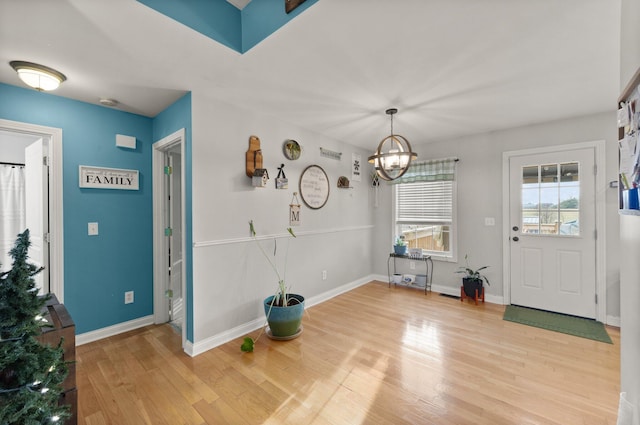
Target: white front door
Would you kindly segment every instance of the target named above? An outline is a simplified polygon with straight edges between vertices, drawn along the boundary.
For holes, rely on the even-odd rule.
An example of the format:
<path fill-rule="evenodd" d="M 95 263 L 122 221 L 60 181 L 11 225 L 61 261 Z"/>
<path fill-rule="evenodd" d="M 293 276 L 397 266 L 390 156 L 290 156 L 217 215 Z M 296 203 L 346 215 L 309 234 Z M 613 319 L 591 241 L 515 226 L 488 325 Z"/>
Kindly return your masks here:
<path fill-rule="evenodd" d="M 509 157 L 510 235 L 510 282 L 511 304 L 546 310 L 589 318 L 596 318 L 596 253 L 595 186 L 595 153 L 593 147 Z"/>
<path fill-rule="evenodd" d="M 47 156 L 48 148 L 47 142 L 41 138 L 25 148 L 25 180 L 26 198 L 25 203 L 26 217 L 26 226 L 30 232 L 30 245 L 28 253 L 30 261 L 38 267 L 44 267 L 44 270 L 34 277 L 40 296 L 49 292 L 49 258 L 48 241 L 45 235 L 49 234 L 48 205 L 48 171 L 43 159 Z"/>

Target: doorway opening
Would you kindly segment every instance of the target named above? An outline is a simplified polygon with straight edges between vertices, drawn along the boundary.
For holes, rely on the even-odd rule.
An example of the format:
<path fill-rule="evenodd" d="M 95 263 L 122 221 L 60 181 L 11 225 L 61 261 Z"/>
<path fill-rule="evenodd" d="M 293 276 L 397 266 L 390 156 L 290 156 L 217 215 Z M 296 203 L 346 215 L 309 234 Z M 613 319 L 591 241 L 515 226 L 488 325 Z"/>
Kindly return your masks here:
<path fill-rule="evenodd" d="M 605 206 L 604 191 L 596 189 L 605 187 L 605 175 L 596 165 L 604 162 L 604 141 L 600 141 L 508 152 L 503 153 L 503 233 L 506 241 L 503 250 L 504 300 L 506 304 L 514 304 L 595 319 L 606 323 L 606 289 L 604 252 L 605 240 Z"/>
<path fill-rule="evenodd" d="M 182 335 L 182 348 L 186 345 L 186 303 L 184 303 L 186 267 L 183 257 L 186 243 L 183 230 L 185 226 L 184 177 L 184 128 L 154 143 L 153 148 L 153 210 L 154 232 L 154 323 L 169 323 Z"/>
<path fill-rule="evenodd" d="M 45 267 L 44 271 L 34 277 L 41 293 L 54 293 L 61 304 L 64 302 L 63 257 L 62 160 L 62 129 L 0 119 L 0 142 L 3 146 L 3 155 L 19 155 L 14 157 L 21 159 L 7 160 L 0 157 L 1 162 L 12 162 L 16 164 L 24 164 L 24 184 L 25 188 L 23 225 L 18 225 L 20 233 L 29 227 L 31 243 L 29 254 L 31 261 L 37 265 Z M 9 240 L 17 235 L 6 235 Z"/>

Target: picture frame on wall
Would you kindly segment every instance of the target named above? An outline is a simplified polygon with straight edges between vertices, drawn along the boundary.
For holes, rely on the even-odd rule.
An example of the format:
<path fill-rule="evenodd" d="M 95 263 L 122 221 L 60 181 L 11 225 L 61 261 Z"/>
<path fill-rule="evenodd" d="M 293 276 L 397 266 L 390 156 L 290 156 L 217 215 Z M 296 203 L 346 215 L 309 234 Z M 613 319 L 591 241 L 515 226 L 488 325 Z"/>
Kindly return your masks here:
<path fill-rule="evenodd" d="M 330 189 L 329 180 L 327 175 L 323 168 L 318 165 L 309 165 L 302 173 L 300 178 L 299 187 L 300 193 L 303 201 L 306 206 L 312 209 L 320 209 L 326 204 L 329 196 Z"/>

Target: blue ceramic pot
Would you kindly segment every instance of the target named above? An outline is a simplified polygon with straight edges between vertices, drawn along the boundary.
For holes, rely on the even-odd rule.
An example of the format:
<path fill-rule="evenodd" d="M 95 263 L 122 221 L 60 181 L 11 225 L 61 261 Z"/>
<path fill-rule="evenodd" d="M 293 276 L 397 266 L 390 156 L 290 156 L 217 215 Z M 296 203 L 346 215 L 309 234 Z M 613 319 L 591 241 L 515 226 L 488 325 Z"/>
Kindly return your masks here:
<path fill-rule="evenodd" d="M 297 294 L 288 294 L 289 298 L 297 300 L 296 304 L 285 307 L 270 306 L 274 296 L 270 296 L 264 300 L 264 307 L 265 313 L 268 317 L 267 319 L 272 335 L 276 337 L 288 337 L 294 335 L 299 331 L 304 311 L 304 297 Z"/>
<path fill-rule="evenodd" d="M 397 255 L 406 255 L 407 251 L 407 246 L 405 245 L 394 245 L 394 253 Z"/>

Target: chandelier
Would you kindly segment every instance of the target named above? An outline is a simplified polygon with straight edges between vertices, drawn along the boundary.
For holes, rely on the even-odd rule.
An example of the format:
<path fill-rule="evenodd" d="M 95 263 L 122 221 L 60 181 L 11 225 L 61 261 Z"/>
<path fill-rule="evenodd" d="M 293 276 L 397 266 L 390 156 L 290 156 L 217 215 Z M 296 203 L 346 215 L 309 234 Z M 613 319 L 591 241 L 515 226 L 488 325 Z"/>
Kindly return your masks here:
<path fill-rule="evenodd" d="M 383 139 L 379 144 L 375 153 L 368 158 L 368 163 L 373 163 L 376 171 L 379 177 L 387 181 L 395 180 L 403 175 L 407 170 L 412 160 L 417 159 L 417 154 L 411 150 L 411 146 L 409 142 L 405 137 L 393 133 L 393 115 L 399 111 L 395 108 L 391 108 L 384 111 L 390 116 L 391 126 L 391 134 Z"/>

